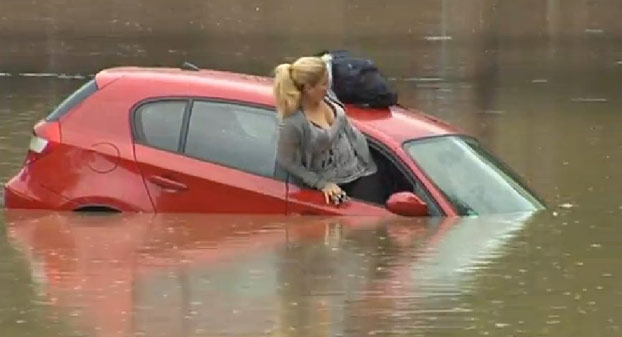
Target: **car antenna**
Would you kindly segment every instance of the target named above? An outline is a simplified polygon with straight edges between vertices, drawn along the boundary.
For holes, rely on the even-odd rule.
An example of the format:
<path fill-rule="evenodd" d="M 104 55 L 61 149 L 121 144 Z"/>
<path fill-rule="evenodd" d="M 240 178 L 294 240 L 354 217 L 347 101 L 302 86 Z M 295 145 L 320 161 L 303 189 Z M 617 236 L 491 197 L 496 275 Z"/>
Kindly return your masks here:
<path fill-rule="evenodd" d="M 200 69 L 200 68 L 193 64 L 187 61 L 186 61 L 181 65 L 181 69 L 186 70 L 195 71 L 199 71 Z"/>

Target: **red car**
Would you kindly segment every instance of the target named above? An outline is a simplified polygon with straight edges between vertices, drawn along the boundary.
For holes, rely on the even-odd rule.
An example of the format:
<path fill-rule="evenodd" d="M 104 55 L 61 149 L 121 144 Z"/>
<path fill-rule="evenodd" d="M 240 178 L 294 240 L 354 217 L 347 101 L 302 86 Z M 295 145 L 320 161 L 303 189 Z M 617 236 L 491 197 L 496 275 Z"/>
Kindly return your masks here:
<path fill-rule="evenodd" d="M 379 169 L 376 176 L 385 188 L 378 191 L 385 204 L 374 204 L 354 199 L 339 206 L 327 205 L 321 192 L 297 184 L 276 163 L 277 121 L 272 94 L 271 79 L 234 73 L 204 70 L 123 67 L 103 70 L 59 105 L 50 115 L 35 125 L 27 156 L 21 171 L 5 185 L 5 207 L 70 211 L 107 211 L 343 215 L 454 216 L 539 210 L 544 207 L 542 202 L 508 169 L 485 150 L 477 141 L 438 119 L 397 106 L 385 109 L 370 109 L 348 106 L 347 113 L 355 125 L 368 137 L 371 150 Z"/>

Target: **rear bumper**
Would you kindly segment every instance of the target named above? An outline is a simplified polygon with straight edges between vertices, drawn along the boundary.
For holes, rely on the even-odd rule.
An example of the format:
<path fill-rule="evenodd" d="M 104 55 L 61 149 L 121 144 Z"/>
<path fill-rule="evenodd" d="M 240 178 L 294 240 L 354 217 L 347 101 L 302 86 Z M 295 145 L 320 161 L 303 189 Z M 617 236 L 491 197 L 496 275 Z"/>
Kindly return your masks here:
<path fill-rule="evenodd" d="M 43 209 L 64 211 L 65 210 L 72 210 L 72 206 L 70 202 L 61 196 L 43 187 L 36 183 L 29 183 L 24 177 L 23 171 L 21 172 L 4 185 L 3 207 L 9 209 Z"/>
<path fill-rule="evenodd" d="M 39 200 L 37 200 L 22 193 L 16 191 L 10 188 L 8 184 L 4 186 L 4 207 L 8 209 L 41 209 L 46 208 L 44 204 Z"/>

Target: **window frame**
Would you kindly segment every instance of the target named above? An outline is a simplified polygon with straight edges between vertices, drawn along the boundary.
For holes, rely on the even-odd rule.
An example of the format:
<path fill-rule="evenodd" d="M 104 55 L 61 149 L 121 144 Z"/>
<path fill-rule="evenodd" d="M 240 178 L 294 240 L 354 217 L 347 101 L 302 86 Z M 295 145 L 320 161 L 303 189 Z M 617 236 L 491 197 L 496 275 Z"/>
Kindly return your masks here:
<path fill-rule="evenodd" d="M 368 140 L 369 146 L 376 150 L 388 160 L 408 181 L 413 187 L 412 193 L 421 198 L 421 196 L 416 191 L 418 185 L 421 191 L 425 196 L 423 201 L 428 205 L 428 214 L 431 206 L 435 209 L 435 214 L 429 214 L 429 216 L 446 216 L 446 212 L 442 208 L 427 188 L 421 181 L 414 172 L 409 169 L 407 164 L 391 149 L 378 140 L 366 134 L 364 134 Z M 429 204 L 431 200 L 432 205 Z"/>
<path fill-rule="evenodd" d="M 275 118 L 275 129 L 278 129 L 278 119 L 276 115 L 276 107 L 269 105 L 244 101 L 220 98 L 187 96 L 167 96 L 161 97 L 148 98 L 137 103 L 131 108 L 130 120 L 133 143 L 142 145 L 182 156 L 204 162 L 217 165 L 242 172 L 269 179 L 281 182 L 287 182 L 287 177 L 281 173 L 275 159 L 275 167 L 272 176 L 263 175 L 256 172 L 203 158 L 186 154 L 185 149 L 187 143 L 190 123 L 193 108 L 195 102 L 217 103 L 264 110 L 269 113 L 273 113 Z M 186 103 L 182 120 L 179 143 L 176 151 L 157 147 L 144 141 L 144 137 L 140 137 L 141 131 L 138 127 L 138 112 L 143 105 L 161 102 L 170 102 L 177 101 Z"/>

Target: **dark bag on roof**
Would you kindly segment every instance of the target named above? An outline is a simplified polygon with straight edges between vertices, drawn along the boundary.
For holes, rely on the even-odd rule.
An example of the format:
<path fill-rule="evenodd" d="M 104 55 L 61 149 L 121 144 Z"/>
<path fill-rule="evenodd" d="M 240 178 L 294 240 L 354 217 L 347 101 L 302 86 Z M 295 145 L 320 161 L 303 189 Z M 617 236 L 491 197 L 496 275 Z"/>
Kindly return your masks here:
<path fill-rule="evenodd" d="M 398 95 L 389 85 L 387 80 L 380 72 L 372 60 L 360 57 L 353 56 L 350 52 L 343 50 L 326 51 L 319 54 L 322 55 L 327 53 L 332 56 L 332 89 L 337 96 L 342 102 L 377 108 L 383 108 L 397 104 Z"/>

